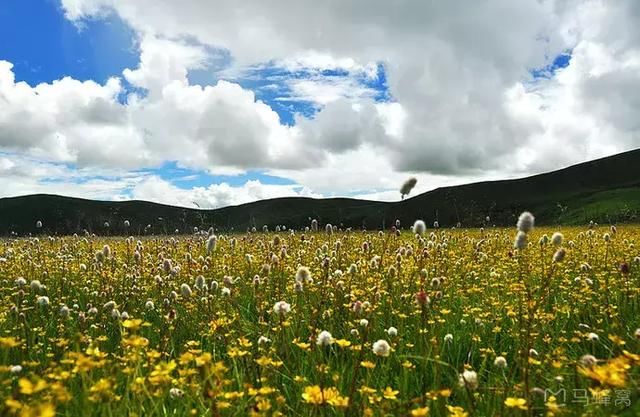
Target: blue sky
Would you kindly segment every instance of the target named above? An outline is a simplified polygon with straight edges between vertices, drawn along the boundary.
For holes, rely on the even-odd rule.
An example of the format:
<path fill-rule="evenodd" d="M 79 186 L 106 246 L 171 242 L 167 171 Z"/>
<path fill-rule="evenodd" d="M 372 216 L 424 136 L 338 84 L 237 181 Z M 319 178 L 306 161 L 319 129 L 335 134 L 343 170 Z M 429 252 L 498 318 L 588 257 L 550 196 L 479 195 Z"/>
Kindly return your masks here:
<path fill-rule="evenodd" d="M 52 0 L 3 0 L 0 10 L 0 39 L 11 40 L 0 43 L 0 58 L 13 63 L 17 80 L 25 81 L 32 85 L 44 82 L 49 82 L 67 76 L 81 80 L 92 80 L 103 82 L 113 75 L 119 75 L 126 67 L 134 67 L 138 61 L 138 52 L 136 48 L 134 32 L 113 14 L 108 19 L 96 19 L 79 27 L 65 18 L 58 1 Z"/>

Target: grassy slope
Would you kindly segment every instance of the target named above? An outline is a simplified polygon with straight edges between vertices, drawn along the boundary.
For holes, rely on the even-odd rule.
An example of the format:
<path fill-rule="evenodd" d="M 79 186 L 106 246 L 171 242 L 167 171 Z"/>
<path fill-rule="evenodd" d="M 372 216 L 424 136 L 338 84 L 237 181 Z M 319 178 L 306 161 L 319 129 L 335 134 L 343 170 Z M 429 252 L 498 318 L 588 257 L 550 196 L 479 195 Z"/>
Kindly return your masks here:
<path fill-rule="evenodd" d="M 422 217 L 429 223 L 437 218 L 442 226 L 453 226 L 459 221 L 468 226 L 480 226 L 488 214 L 493 224 L 513 224 L 517 215 L 525 209 L 535 213 L 539 223 L 554 224 L 570 224 L 583 223 L 593 220 L 600 222 L 635 221 L 640 213 L 640 149 L 577 165 L 561 170 L 521 179 L 478 183 L 437 189 L 403 201 L 389 203 L 349 199 L 279 198 L 213 210 L 193 210 L 138 201 L 118 202 L 102 202 L 47 195 L 39 195 L 0 199 L 0 234 L 16 231 L 20 233 L 36 232 L 34 225 L 37 219 L 43 220 L 47 233 L 74 233 L 86 229 L 104 234 L 103 222 L 107 221 L 111 223 L 110 233 L 126 233 L 122 225 L 123 219 L 130 219 L 133 233 L 141 233 L 147 224 L 151 224 L 153 233 L 169 233 L 176 229 L 187 233 L 193 226 L 206 227 L 212 224 L 220 228 L 242 230 L 252 226 L 284 224 L 293 227 L 308 225 L 311 218 L 316 218 L 323 224 L 328 222 L 344 226 L 376 228 L 389 226 L 398 218 L 405 226 Z"/>

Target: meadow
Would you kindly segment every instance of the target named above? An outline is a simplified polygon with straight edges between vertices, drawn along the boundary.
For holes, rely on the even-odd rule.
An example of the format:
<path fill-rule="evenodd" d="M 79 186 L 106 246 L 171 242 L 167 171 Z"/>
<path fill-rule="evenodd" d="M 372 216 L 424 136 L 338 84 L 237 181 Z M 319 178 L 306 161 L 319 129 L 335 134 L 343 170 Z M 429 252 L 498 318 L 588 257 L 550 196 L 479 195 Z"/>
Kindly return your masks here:
<path fill-rule="evenodd" d="M 525 216 L 512 228 L 461 229 L 426 228 L 423 223 L 381 231 L 343 231 L 331 226 L 294 231 L 281 227 L 276 231 L 223 235 L 212 231 L 184 236 L 113 237 L 87 236 L 14 238 L 0 242 L 0 416 L 503 416 L 637 415 L 640 347 L 639 283 L 640 273 L 640 226 L 592 226 L 533 229 L 533 219 Z"/>

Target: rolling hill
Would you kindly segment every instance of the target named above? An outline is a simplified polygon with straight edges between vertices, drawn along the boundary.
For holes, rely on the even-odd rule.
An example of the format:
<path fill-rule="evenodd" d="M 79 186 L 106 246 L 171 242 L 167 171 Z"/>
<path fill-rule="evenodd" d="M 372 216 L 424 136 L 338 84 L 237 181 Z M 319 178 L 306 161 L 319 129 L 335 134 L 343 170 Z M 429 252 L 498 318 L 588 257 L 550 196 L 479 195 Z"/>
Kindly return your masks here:
<path fill-rule="evenodd" d="M 459 222 L 465 226 L 479 226 L 484 224 L 486 216 L 490 216 L 492 225 L 513 225 L 520 212 L 526 209 L 535 213 L 538 224 L 579 224 L 592 220 L 602 223 L 636 222 L 640 215 L 640 149 L 638 149 L 551 172 L 514 180 L 493 181 L 439 188 L 398 202 L 382 202 L 342 198 L 315 199 L 295 197 L 263 200 L 241 205 L 209 210 L 188 209 L 141 201 L 110 202 L 81 199 L 52 195 L 33 195 L 0 199 L 0 234 L 5 235 L 14 232 L 21 235 L 31 233 L 70 234 L 86 230 L 100 234 L 127 234 L 189 232 L 195 227 L 206 228 L 212 225 L 220 230 L 245 230 L 249 227 L 266 225 L 272 230 L 278 224 L 299 228 L 308 225 L 311 218 L 316 218 L 321 224 L 330 223 L 347 227 L 376 229 L 391 226 L 397 218 L 406 227 L 419 217 L 430 223 L 437 219 L 442 227 L 454 226 Z M 45 226 L 40 230 L 36 229 L 36 220 L 41 220 Z M 125 219 L 130 221 L 130 229 L 124 226 Z"/>

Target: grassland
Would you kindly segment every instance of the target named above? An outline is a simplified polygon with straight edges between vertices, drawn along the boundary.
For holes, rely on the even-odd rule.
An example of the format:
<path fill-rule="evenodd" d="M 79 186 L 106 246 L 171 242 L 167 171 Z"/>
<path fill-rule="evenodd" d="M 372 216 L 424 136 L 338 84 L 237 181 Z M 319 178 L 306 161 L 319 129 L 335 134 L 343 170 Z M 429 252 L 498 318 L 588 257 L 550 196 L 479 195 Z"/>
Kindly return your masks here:
<path fill-rule="evenodd" d="M 311 416 L 502 416 L 637 415 L 640 355 L 639 281 L 640 277 L 640 227 L 593 227 L 564 227 L 562 240 L 550 227 L 527 232 L 526 244 L 514 249 L 515 228 L 431 229 L 420 235 L 408 231 L 358 232 L 332 230 L 218 235 L 197 234 L 181 237 L 46 237 L 0 241 L 0 415 L 33 416 Z"/>

